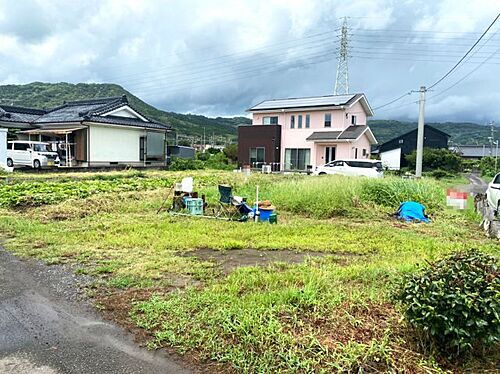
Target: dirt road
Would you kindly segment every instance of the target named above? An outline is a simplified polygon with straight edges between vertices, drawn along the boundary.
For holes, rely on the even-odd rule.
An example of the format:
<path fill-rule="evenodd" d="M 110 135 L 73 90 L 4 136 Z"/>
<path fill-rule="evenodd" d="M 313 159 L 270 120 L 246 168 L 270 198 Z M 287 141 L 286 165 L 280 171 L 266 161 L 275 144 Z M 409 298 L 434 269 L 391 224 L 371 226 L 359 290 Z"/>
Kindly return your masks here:
<path fill-rule="evenodd" d="M 115 325 L 100 318 L 90 304 L 79 297 L 77 283 L 78 279 L 72 272 L 56 266 L 47 266 L 34 260 L 22 261 L 0 248 L 0 373 L 33 374 L 51 374 L 74 373 L 84 374 L 105 373 L 189 373 L 190 371 L 163 352 L 152 352 L 139 348 L 125 332 Z"/>

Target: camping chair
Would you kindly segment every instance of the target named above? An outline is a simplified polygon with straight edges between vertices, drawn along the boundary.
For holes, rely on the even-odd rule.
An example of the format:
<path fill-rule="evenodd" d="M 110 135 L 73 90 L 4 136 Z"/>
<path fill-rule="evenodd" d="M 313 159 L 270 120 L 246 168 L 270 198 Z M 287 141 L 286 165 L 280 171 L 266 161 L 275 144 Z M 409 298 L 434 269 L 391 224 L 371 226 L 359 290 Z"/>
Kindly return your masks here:
<path fill-rule="evenodd" d="M 234 199 L 232 192 L 232 187 L 227 185 L 218 185 L 219 196 L 219 206 L 218 210 L 214 213 L 215 217 L 220 218 L 224 218 L 229 220 L 233 220 L 240 219 L 242 215 L 242 203 L 237 203 Z"/>

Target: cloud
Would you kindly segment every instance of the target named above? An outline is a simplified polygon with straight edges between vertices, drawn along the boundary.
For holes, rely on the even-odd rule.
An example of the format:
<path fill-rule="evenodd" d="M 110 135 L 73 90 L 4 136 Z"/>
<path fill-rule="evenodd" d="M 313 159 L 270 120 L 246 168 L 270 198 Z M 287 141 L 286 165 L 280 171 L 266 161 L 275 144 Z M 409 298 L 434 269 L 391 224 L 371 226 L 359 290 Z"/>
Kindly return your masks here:
<path fill-rule="evenodd" d="M 480 6 L 471 6 L 467 0 L 444 0 L 433 2 L 422 0 L 354 0 L 349 2 L 321 0 L 187 0 L 183 1 L 87 0 L 83 1 L 0 0 L 0 72 L 3 83 L 27 83 L 32 81 L 109 82 L 120 84 L 150 103 L 166 110 L 214 115 L 240 115 L 255 102 L 268 98 L 330 94 L 333 90 L 336 67 L 337 30 L 343 16 L 348 16 L 352 35 L 349 68 L 351 90 L 365 92 L 374 108 L 406 92 L 431 83 L 443 75 L 468 48 L 500 9 L 498 0 L 483 0 Z M 493 58 L 463 82 L 431 102 L 427 111 L 429 120 L 468 120 L 481 121 L 500 117 L 497 93 L 500 78 L 497 73 L 499 58 Z M 500 44 L 500 32 L 470 60 L 436 88 L 434 94 L 450 86 L 470 71 Z M 416 120 L 415 95 L 377 112 L 377 118 L 394 118 Z"/>

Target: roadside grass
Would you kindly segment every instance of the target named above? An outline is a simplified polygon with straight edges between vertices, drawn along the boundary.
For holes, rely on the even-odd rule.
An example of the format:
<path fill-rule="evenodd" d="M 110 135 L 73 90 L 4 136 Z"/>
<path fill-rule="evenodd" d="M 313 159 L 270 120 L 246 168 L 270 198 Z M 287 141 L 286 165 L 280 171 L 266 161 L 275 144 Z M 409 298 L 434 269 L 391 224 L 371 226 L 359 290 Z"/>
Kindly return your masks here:
<path fill-rule="evenodd" d="M 217 183 L 228 183 L 234 187 L 234 193 L 252 199 L 259 184 L 261 198 L 271 200 L 280 213 L 278 225 L 232 222 L 156 214 L 172 183 L 194 173 L 149 171 L 80 175 L 59 181 L 59 175 L 37 176 L 36 184 L 25 176 L 11 177 L 8 184 L 46 185 L 44 194 L 66 182 L 84 190 L 97 181 L 137 185 L 139 179 L 152 183 L 150 188 L 98 190 L 82 195 L 71 193 L 58 200 L 47 200 L 35 206 L 27 204 L 20 209 L 9 203 L 0 208 L 0 232 L 5 238 L 5 247 L 20 255 L 41 258 L 50 263 L 75 263 L 80 265 L 78 272 L 95 275 L 100 281 L 99 288 L 122 291 L 139 289 L 149 296 L 134 303 L 127 301 L 132 321 L 152 334 L 151 346 L 171 346 L 182 352 L 190 352 L 202 360 L 216 361 L 237 372 L 366 372 L 383 371 L 440 372 L 439 366 L 432 354 L 420 350 L 400 320 L 400 314 L 389 302 L 388 294 L 395 280 L 419 264 L 458 249 L 478 248 L 498 256 L 498 244 L 484 237 L 477 227 L 477 216 L 468 209 L 467 213 L 444 208 L 444 188 L 455 182 L 430 180 L 414 181 L 391 178 L 376 180 L 335 177 L 316 178 L 304 176 L 253 175 L 249 177 L 237 173 L 200 171 L 195 174 L 195 188 L 213 204 L 217 201 Z M 268 267 L 240 267 L 225 277 L 214 263 L 179 254 L 206 248 L 224 251 L 239 249 L 316 251 L 328 253 L 324 258 L 311 257 L 301 264 L 277 263 Z M 390 217 L 402 200 L 419 200 L 428 207 L 433 219 L 431 224 L 410 224 L 397 221 Z M 27 185 L 24 193 L 29 197 L 31 189 Z"/>

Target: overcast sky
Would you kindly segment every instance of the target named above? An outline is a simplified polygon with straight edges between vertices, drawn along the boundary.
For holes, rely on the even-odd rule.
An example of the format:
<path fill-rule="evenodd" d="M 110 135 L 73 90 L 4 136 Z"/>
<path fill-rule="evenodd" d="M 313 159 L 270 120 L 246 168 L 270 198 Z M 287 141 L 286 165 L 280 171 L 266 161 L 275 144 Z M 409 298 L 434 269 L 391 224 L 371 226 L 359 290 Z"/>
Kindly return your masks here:
<path fill-rule="evenodd" d="M 212 0 L 208 1 L 126 0 L 0 0 L 0 84 L 17 84 L 33 82 L 107 82 L 119 84 L 149 103 L 165 110 L 214 116 L 245 115 L 244 110 L 263 99 L 333 94 L 337 66 L 336 51 L 341 17 L 349 16 L 349 76 L 350 92 L 364 92 L 374 109 L 422 85 L 431 85 L 450 69 L 482 33 L 500 11 L 500 0 L 352 0 L 348 1 L 284 0 Z M 500 20 L 479 44 L 476 54 L 428 94 L 427 120 L 446 121 L 500 122 Z M 393 104 L 377 110 L 375 118 L 417 120 L 417 94 L 412 94 Z"/>

